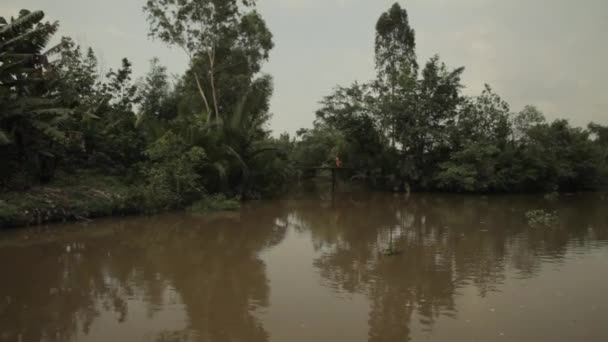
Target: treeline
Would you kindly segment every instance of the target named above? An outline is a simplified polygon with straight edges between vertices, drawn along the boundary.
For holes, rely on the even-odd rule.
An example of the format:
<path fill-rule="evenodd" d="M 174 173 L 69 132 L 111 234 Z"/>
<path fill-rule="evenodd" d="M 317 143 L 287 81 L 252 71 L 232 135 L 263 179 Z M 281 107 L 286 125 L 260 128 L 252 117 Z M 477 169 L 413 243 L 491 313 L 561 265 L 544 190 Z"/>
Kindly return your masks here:
<path fill-rule="evenodd" d="M 592 123 L 585 129 L 573 127 L 565 120 L 547 121 L 541 112 L 533 106 L 526 106 L 521 112 L 513 113 L 508 104 L 487 85 L 478 97 L 463 96 L 461 78 L 464 68 L 449 69 L 436 55 L 420 67 L 417 61 L 415 31 L 410 27 L 406 10 L 395 4 L 379 18 L 376 28 L 375 53 L 377 76 L 370 82 L 337 88 L 333 93 L 323 99 L 313 129 L 298 132 L 301 141 L 295 149 L 297 159 L 308 166 L 331 161 L 338 154 L 345 164 L 359 171 L 359 176 L 380 187 L 428 190 L 468 192 L 577 191 L 599 189 L 605 184 L 608 168 L 608 127 Z"/>
<path fill-rule="evenodd" d="M 273 46 L 272 36 L 252 1 L 224 0 L 181 1 L 149 0 L 144 7 L 150 22 L 150 35 L 187 54 L 191 64 L 184 74 L 173 81 L 157 59 L 152 59 L 149 73 L 142 80 L 134 80 L 130 61 L 124 59 L 119 67 L 102 74 L 94 50 L 83 48 L 66 36 L 55 46 L 48 45 L 59 28 L 58 22 L 45 22 L 43 12 L 22 10 L 17 17 L 0 19 L 0 191 L 20 191 L 61 178 L 69 181 L 81 174 L 118 177 L 126 184 L 133 199 L 151 211 L 184 207 L 209 194 L 224 194 L 230 197 L 250 198 L 280 192 L 291 173 L 288 158 L 268 132 L 269 100 L 273 91 L 272 78 L 259 72 Z"/>
<path fill-rule="evenodd" d="M 84 49 L 66 36 L 56 45 L 50 46 L 60 24 L 45 21 L 43 12 L 22 10 L 16 17 L 0 19 L 0 192 L 21 191 L 61 179 L 68 182 L 81 174 L 111 176 L 129 186 L 130 201 L 152 211 L 184 207 L 211 194 L 222 194 L 228 197 L 255 198 L 281 193 L 297 175 L 298 168 L 333 164 L 337 156 L 354 173 L 348 176 L 381 189 L 406 189 L 478 192 L 550 191 L 597 190 L 603 185 L 608 169 L 608 127 L 592 124 L 587 129 L 575 128 L 562 119 L 549 123 L 535 107 L 527 107 L 519 113 L 512 113 L 508 105 L 487 86 L 479 97 L 463 96 L 461 78 L 464 68 L 450 69 L 435 56 L 420 68 L 416 59 L 414 30 L 409 26 L 407 12 L 397 4 L 381 16 L 376 27 L 376 80 L 339 88 L 322 100 L 313 129 L 300 130 L 296 139 L 285 134 L 273 139 L 268 129 L 269 101 L 273 91 L 272 78 L 260 71 L 273 46 L 272 35 L 252 1 L 230 0 L 148 0 L 143 8 L 149 19 L 150 35 L 189 57 L 189 68 L 174 80 L 156 58 L 152 60 L 148 74 L 140 80 L 133 79 L 131 62 L 124 58 L 118 68 L 102 73 L 93 49 Z"/>

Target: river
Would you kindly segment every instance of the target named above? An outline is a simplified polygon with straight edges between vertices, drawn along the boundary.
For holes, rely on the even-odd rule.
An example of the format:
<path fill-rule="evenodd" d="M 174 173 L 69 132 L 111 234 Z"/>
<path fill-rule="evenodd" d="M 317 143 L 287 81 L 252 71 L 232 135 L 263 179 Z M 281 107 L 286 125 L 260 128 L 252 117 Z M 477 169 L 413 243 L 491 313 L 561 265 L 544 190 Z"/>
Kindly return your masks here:
<path fill-rule="evenodd" d="M 387 341 L 598 341 L 608 341 L 608 198 L 601 194 L 563 195 L 551 201 L 540 196 L 473 196 L 418 194 L 405 195 L 354 193 L 321 198 L 251 202 L 238 212 L 200 215 L 182 213 L 147 217 L 112 218 L 83 223 L 0 232 L 0 341 L 288 341 L 292 342 Z M 556 213 L 556 220 L 549 226 L 529 226 L 525 213 L 536 208 Z"/>

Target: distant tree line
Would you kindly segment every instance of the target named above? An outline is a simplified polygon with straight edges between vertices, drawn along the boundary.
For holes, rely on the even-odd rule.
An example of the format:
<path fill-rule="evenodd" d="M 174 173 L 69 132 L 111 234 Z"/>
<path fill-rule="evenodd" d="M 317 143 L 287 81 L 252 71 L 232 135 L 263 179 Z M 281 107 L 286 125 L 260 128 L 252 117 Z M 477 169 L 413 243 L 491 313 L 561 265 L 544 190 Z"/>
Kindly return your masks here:
<path fill-rule="evenodd" d="M 487 85 L 479 96 L 471 97 L 462 95 L 461 77 L 464 67 L 450 69 L 436 55 L 420 67 L 417 61 L 415 33 L 409 24 L 407 12 L 397 3 L 381 15 L 376 25 L 375 54 L 377 77 L 370 82 L 337 88 L 322 100 L 313 129 L 301 130 L 298 134 L 300 141 L 294 148 L 296 159 L 303 164 L 310 165 L 330 162 L 334 155 L 340 155 L 345 164 L 359 170 L 361 177 L 378 186 L 392 188 L 410 186 L 414 189 L 465 192 L 581 191 L 599 189 L 605 184 L 608 168 L 608 127 L 592 123 L 585 129 L 573 127 L 565 120 L 547 122 L 543 114 L 534 106 L 526 106 L 521 112 L 513 113 L 508 104 Z"/>
<path fill-rule="evenodd" d="M 300 130 L 296 139 L 285 134 L 274 139 L 267 128 L 270 117 L 269 101 L 273 91 L 272 78 L 260 71 L 274 45 L 272 35 L 252 0 L 148 0 L 143 8 L 150 22 L 150 34 L 189 57 L 189 68 L 174 80 L 156 58 L 152 59 L 148 74 L 140 80 L 133 79 L 131 62 L 124 58 L 118 68 L 101 73 L 93 48 L 85 49 L 66 36 L 53 46 L 49 46 L 60 24 L 44 21 L 44 12 L 22 10 L 15 18 L 0 17 L 0 191 L 22 190 L 80 173 L 112 175 L 127 183 L 144 205 L 155 210 L 183 207 L 206 195 L 218 193 L 250 199 L 282 192 L 295 176 L 298 167 L 324 165 L 338 157 L 357 173 L 353 175 L 374 187 L 469 192 L 568 191 L 600 189 L 606 179 L 608 156 L 608 127 L 590 123 L 587 129 L 572 127 L 564 119 L 548 123 L 539 109 L 529 106 L 516 114 L 488 85 L 479 97 L 463 96 L 461 78 L 464 68 L 450 69 L 436 55 L 421 67 L 417 63 L 415 33 L 409 24 L 407 12 L 397 4 L 381 15 L 376 28 L 376 80 L 339 88 L 322 100 L 313 129 Z"/>

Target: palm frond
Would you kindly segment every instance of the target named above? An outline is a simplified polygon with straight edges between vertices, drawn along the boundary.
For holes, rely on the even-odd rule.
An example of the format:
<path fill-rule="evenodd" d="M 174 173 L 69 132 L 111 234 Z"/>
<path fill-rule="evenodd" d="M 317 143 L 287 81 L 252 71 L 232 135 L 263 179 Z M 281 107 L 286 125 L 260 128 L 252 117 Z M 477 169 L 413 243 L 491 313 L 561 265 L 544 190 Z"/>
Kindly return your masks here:
<path fill-rule="evenodd" d="M 4 112 L 3 115 L 4 118 L 8 118 L 22 116 L 28 116 L 47 117 L 51 118 L 56 117 L 62 117 L 66 118 L 73 113 L 73 110 L 65 108 L 45 108 L 39 109 L 18 107 Z"/>
<path fill-rule="evenodd" d="M 5 58 L 9 59 L 13 59 L 24 60 L 28 61 L 32 59 L 37 56 L 36 54 L 32 53 L 23 53 L 7 52 L 4 52 L 0 53 L 0 60 Z"/>
<path fill-rule="evenodd" d="M 31 121 L 32 126 L 44 134 L 48 138 L 62 145 L 66 143 L 66 138 L 65 134 L 55 127 L 52 126 L 45 122 L 41 121 Z"/>
<path fill-rule="evenodd" d="M 45 115 L 62 116 L 66 116 L 66 117 L 73 113 L 73 109 L 63 108 L 47 108 L 43 109 L 33 109 L 29 110 L 30 113 L 38 115 Z"/>
<path fill-rule="evenodd" d="M 242 121 L 244 112 L 244 108 L 249 94 L 249 90 L 247 90 L 244 95 L 240 98 L 236 105 L 233 115 L 232 115 L 230 123 L 232 128 L 236 130 L 240 128 L 242 125 Z"/>
<path fill-rule="evenodd" d="M 50 56 L 55 55 L 61 52 L 62 49 L 65 45 L 64 41 L 51 47 L 45 52 L 42 54 L 45 56 Z"/>
<path fill-rule="evenodd" d="M 11 69 L 22 65 L 26 63 L 28 59 L 23 59 L 10 63 L 0 65 L 0 74 L 10 73 L 13 72 L 13 73 L 22 72 L 22 70 L 20 70 L 12 71 Z M 7 81 L 2 83 L 7 84 Z"/>
<path fill-rule="evenodd" d="M 231 146 L 225 145 L 224 144 L 224 148 L 226 152 L 236 160 L 241 167 L 241 171 L 243 172 L 243 178 L 246 179 L 249 177 L 249 168 L 239 153 L 234 150 Z"/>
<path fill-rule="evenodd" d="M 25 110 L 29 110 L 41 107 L 48 107 L 57 105 L 60 101 L 56 99 L 41 98 L 39 97 L 25 97 L 12 102 L 8 108 L 9 111 L 14 109 Z"/>
<path fill-rule="evenodd" d="M 221 183 L 225 183 L 227 180 L 227 171 L 226 167 L 219 162 L 215 162 L 211 164 L 210 163 L 210 167 L 214 169 L 216 172 Z"/>
<path fill-rule="evenodd" d="M 11 45 L 16 43 L 20 43 L 27 42 L 27 44 L 33 46 L 38 54 L 46 46 L 57 29 L 57 25 L 55 24 L 53 25 L 49 25 L 41 26 L 10 39 L 0 44 L 0 49 L 5 49 Z"/>
<path fill-rule="evenodd" d="M 87 121 L 90 120 L 99 120 L 100 118 L 100 117 L 96 115 L 92 112 L 89 110 L 84 110 L 86 111 L 82 112 L 82 116 L 83 120 Z"/>
<path fill-rule="evenodd" d="M 45 15 L 43 11 L 36 11 L 32 12 L 22 12 L 22 14 L 19 18 L 15 20 L 10 23 L 6 24 L 0 28 L 0 37 L 16 33 L 31 27 L 42 20 Z"/>
<path fill-rule="evenodd" d="M 9 134 L 3 130 L 1 128 L 0 130 L 0 146 L 3 145 L 7 145 L 11 143 L 11 139 L 9 138 Z"/>
<path fill-rule="evenodd" d="M 266 147 L 264 148 L 260 148 L 251 153 L 251 158 L 256 158 L 256 157 L 268 152 L 274 152 L 279 153 L 280 151 L 281 150 L 275 147 Z"/>

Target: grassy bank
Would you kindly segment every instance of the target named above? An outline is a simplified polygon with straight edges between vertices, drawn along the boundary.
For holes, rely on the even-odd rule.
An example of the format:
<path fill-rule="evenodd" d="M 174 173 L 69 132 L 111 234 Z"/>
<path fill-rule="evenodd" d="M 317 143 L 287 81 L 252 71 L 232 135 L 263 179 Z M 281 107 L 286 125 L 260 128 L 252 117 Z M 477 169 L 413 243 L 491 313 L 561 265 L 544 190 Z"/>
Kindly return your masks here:
<path fill-rule="evenodd" d="M 84 220 L 99 217 L 137 213 L 138 211 L 137 202 L 132 200 L 133 189 L 116 178 L 105 176 L 77 175 L 79 176 L 63 177 L 52 183 L 44 186 L 37 186 L 27 190 L 0 193 L 0 228 L 7 228 L 57 222 Z"/>
<path fill-rule="evenodd" d="M 129 185 L 116 177 L 86 174 L 80 174 L 60 177 L 51 184 L 33 187 L 27 190 L 6 192 L 0 193 L 0 229 L 36 225 L 59 222 L 78 221 L 86 221 L 94 218 L 114 216 L 157 213 L 170 209 L 187 209 L 192 212 L 201 213 L 226 210 L 236 210 L 240 205 L 238 200 L 226 198 L 222 195 L 207 196 L 194 203 L 190 207 L 172 206 L 165 208 L 150 207 L 149 202 L 144 200 L 139 189 L 135 186 Z"/>

